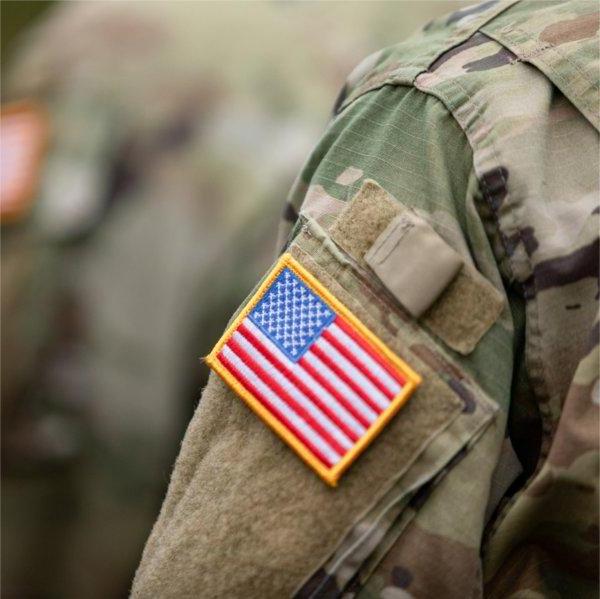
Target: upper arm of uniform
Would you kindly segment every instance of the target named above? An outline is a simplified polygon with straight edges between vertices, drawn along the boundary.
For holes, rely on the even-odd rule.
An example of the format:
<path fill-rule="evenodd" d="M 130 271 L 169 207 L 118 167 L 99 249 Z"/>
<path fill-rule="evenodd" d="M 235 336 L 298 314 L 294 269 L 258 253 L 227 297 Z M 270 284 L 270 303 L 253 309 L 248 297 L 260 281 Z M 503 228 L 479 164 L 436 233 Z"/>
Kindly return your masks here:
<path fill-rule="evenodd" d="M 198 595 L 224 597 L 243 588 L 251 596 L 288 596 L 308 583 L 335 578 L 342 589 L 367 557 L 376 556 L 379 541 L 393 543 L 397 529 L 391 526 L 390 506 L 403 506 L 422 487 L 427 494 L 442 480 L 446 481 L 423 513 L 433 529 L 474 549 L 481 533 L 484 508 L 505 422 L 498 408 L 509 397 L 512 368 L 511 331 L 497 318 L 466 354 L 451 348 L 444 336 L 466 323 L 450 308 L 438 322 L 413 317 L 385 291 L 354 250 L 372 234 L 366 215 L 386 206 L 418 216 L 473 269 L 501 288 L 492 256 L 481 222 L 473 208 L 474 181 L 470 148 L 456 123 L 438 100 L 410 87 L 386 86 L 357 98 L 334 119 L 300 177 L 287 212 L 297 223 L 286 252 L 332 296 L 360 319 L 362 330 L 380 340 L 421 377 L 421 384 L 407 404 L 351 466 L 336 489 L 326 486 L 268 429 L 232 390 L 214 375 L 210 380 L 186 436 L 163 508 L 148 544 L 134 584 L 134 597 Z M 348 221 L 349 211 L 370 188 L 369 204 L 350 237 L 336 234 Z M 402 265 L 405 255 L 393 252 L 393 267 Z M 260 285 L 240 314 L 260 298 Z"/>

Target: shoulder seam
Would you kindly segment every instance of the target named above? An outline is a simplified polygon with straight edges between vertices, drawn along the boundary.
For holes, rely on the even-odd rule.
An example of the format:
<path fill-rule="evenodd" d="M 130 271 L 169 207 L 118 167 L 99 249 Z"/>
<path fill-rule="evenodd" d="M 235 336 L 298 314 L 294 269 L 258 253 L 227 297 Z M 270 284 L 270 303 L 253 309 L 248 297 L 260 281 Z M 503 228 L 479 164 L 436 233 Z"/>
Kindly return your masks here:
<path fill-rule="evenodd" d="M 521 0 L 504 0 L 503 2 L 499 2 L 495 9 L 490 11 L 449 36 L 441 48 L 431 55 L 423 57 L 424 61 L 420 63 L 416 61 L 410 61 L 403 65 L 392 64 L 382 72 L 374 72 L 366 76 L 358 86 L 342 97 L 338 107 L 339 111 L 343 110 L 353 102 L 364 94 L 387 85 L 413 85 L 417 77 L 423 72 L 427 72 L 431 65 L 441 56 L 450 50 L 466 41 L 487 24 Z M 348 91 L 344 85 L 344 91 Z"/>

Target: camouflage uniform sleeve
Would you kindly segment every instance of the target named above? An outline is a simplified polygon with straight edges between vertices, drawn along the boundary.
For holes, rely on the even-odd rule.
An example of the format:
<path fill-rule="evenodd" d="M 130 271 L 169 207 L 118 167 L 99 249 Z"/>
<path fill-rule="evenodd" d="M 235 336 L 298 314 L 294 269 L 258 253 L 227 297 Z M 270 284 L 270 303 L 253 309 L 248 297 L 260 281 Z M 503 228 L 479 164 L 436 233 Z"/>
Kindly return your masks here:
<path fill-rule="evenodd" d="M 475 380 L 500 410 L 495 421 L 471 447 L 467 446 L 438 476 L 437 481 L 388 514 L 382 525 L 375 510 L 364 520 L 383 529 L 358 551 L 344 553 L 357 538 L 349 538 L 300 589 L 299 596 L 327 596 L 345 591 L 361 597 L 387 596 L 396 587 L 417 596 L 467 596 L 478 591 L 479 557 L 485 520 L 493 509 L 494 498 L 500 495 L 521 469 L 508 440 L 503 438 L 506 414 L 509 408 L 514 336 L 513 315 L 507 306 L 497 322 L 467 357 L 452 351 L 445 355 L 451 342 L 425 314 L 421 321 L 435 335 L 430 357 L 446 376 L 452 371 L 459 380 Z M 471 150 L 463 132 L 440 101 L 411 87 L 388 86 L 361 96 L 337 116 L 297 180 L 284 213 L 290 232 L 287 243 L 300 231 L 303 221 L 315 218 L 323 223 L 334 222 L 341 207 L 356 194 L 365 179 L 374 179 L 399 202 L 424 216 L 444 239 L 504 294 L 499 270 L 478 212 L 480 189 L 473 171 Z M 520 306 L 513 301 L 511 306 L 519 324 Z M 440 559 L 443 566 L 432 571 L 429 564 Z M 503 475 L 493 473 L 500 461 Z"/>
<path fill-rule="evenodd" d="M 469 144 L 442 102 L 410 87 L 396 86 L 368 92 L 340 113 L 332 122 L 295 185 L 286 213 L 294 229 L 285 247 L 356 312 L 389 347 L 416 367 L 424 379 L 423 386 L 372 447 L 361 456 L 335 490 L 328 489 L 213 375 L 188 430 L 163 507 L 147 545 L 133 585 L 133 597 L 227 596 L 278 597 L 286 596 L 335 597 L 345 591 L 364 596 L 386 596 L 386 587 L 410 587 L 411 594 L 465 597 L 476 592 L 479 584 L 479 554 L 493 475 L 505 445 L 504 432 L 513 366 L 513 321 L 495 261 L 475 204 L 478 191 Z M 341 266 L 373 232 L 367 214 L 374 207 L 377 219 L 386 211 L 407 210 L 425 220 L 461 258 L 468 276 L 458 277 L 444 304 L 415 320 L 394 301 L 386 300 L 373 291 L 374 276 L 360 277 Z M 477 309 L 475 295 L 482 292 L 496 308 L 492 312 Z M 372 203 L 366 214 L 359 211 L 361 202 Z M 422 266 L 437 260 L 434 254 L 423 258 Z M 432 570 L 432 559 L 442 566 Z"/>

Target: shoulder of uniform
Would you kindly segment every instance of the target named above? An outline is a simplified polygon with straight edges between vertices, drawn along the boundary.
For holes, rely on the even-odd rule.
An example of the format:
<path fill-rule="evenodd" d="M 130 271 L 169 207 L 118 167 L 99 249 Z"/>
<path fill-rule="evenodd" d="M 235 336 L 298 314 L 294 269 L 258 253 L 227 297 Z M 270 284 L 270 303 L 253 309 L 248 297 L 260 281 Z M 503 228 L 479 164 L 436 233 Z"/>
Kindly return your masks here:
<path fill-rule="evenodd" d="M 515 3 L 518 0 L 489 0 L 454 12 L 431 21 L 405 41 L 375 52 L 366 58 L 350 73 L 334 110 L 342 109 L 363 93 L 387 84 L 411 85 L 417 75 L 425 70 L 449 49 L 469 39 L 479 28 Z"/>
<path fill-rule="evenodd" d="M 598 78 L 598 30 L 599 20 L 597 4 L 586 0 L 550 3 L 521 0 L 501 2 L 484 2 L 440 18 L 427 24 L 423 29 L 404 42 L 378 52 L 365 59 L 350 75 L 336 107 L 339 111 L 368 91 L 387 85 L 415 85 L 417 78 L 435 72 L 436 81 L 460 81 L 464 75 L 470 75 L 470 79 L 490 83 L 481 73 L 508 64 L 528 63 L 537 67 L 592 123 L 597 112 Z M 525 69 L 516 68 L 509 74 L 524 73 Z"/>

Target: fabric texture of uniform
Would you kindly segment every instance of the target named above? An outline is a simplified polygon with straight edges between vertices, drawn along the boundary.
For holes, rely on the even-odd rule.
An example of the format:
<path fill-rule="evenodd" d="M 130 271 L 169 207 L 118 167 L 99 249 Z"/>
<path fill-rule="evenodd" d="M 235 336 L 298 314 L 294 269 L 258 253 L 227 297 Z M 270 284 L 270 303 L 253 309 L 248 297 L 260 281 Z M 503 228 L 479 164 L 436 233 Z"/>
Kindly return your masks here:
<path fill-rule="evenodd" d="M 491 0 L 434 21 L 408 41 L 371 56 L 352 73 L 336 105 L 336 114 L 292 189 L 281 230 L 282 246 L 358 315 L 395 352 L 424 376 L 421 388 L 335 489 L 327 489 L 213 376 L 185 438 L 162 510 L 144 552 L 131 593 L 134 598 L 203 596 L 408 598 L 413 597 L 596 597 L 598 590 L 598 146 L 598 8 L 595 2 L 498 2 Z M 460 323 L 469 321 L 458 302 L 439 314 L 414 318 L 383 286 L 362 258 L 401 209 L 420 216 L 494 292 L 478 297 L 476 285 L 461 290 L 465 302 L 499 307 L 469 347 L 460 347 Z M 358 206 L 369 225 L 343 217 Z M 459 275 L 441 295 L 438 304 L 459 281 Z"/>

